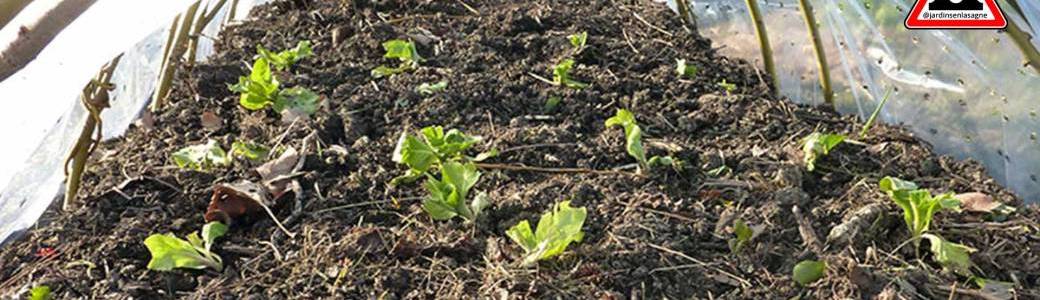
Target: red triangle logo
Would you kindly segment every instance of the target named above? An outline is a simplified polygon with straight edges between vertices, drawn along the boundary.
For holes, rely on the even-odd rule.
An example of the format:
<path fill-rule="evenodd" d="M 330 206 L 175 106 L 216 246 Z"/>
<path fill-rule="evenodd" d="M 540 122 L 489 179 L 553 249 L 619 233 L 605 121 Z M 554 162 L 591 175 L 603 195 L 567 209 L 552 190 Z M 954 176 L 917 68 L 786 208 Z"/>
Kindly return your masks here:
<path fill-rule="evenodd" d="M 995 0 L 962 0 L 956 3 L 950 0 L 927 0 L 917 0 L 906 19 L 904 25 L 909 29 L 1004 29 L 1007 25 L 1007 20 Z"/>

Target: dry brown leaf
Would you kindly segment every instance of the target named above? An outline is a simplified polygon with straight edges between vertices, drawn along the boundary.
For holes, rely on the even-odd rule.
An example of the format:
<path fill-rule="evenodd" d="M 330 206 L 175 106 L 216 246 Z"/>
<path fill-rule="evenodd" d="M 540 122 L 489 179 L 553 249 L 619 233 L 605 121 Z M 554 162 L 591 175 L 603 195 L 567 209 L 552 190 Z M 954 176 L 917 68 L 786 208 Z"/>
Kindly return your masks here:
<path fill-rule="evenodd" d="M 136 126 L 145 130 L 146 131 L 152 131 L 155 127 L 155 123 L 153 114 L 148 110 L 144 110 L 141 114 L 139 118 L 134 122 Z"/>
<path fill-rule="evenodd" d="M 220 129 L 223 125 L 223 120 L 218 116 L 214 113 L 210 111 L 206 111 L 202 113 L 200 119 L 201 125 L 205 128 L 212 130 Z"/>
<path fill-rule="evenodd" d="M 206 222 L 219 221 L 229 225 L 245 221 L 247 223 L 255 218 L 263 209 L 262 204 L 267 205 L 269 201 L 266 193 L 260 185 L 246 181 L 234 184 L 218 184 L 213 187 L 213 195 L 205 216 Z"/>
<path fill-rule="evenodd" d="M 255 169 L 262 179 L 264 185 L 275 200 L 279 198 L 287 191 L 287 187 L 292 181 L 293 174 L 302 166 L 302 157 L 294 148 L 290 147 L 277 158 L 260 166 Z"/>
<path fill-rule="evenodd" d="M 989 213 L 1001 206 L 1002 203 L 995 201 L 994 198 L 984 193 L 974 192 L 969 193 L 964 193 L 953 196 L 961 202 L 961 208 L 966 211 Z"/>

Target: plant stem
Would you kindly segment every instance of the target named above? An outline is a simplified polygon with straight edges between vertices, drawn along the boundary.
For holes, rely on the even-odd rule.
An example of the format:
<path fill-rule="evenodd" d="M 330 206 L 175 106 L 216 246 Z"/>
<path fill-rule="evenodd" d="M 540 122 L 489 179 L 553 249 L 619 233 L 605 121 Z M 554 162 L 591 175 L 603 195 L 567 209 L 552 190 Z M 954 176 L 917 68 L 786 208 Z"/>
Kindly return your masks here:
<path fill-rule="evenodd" d="M 33 1 L 31 0 L 5 0 L 0 2 L 0 28 L 2 28 L 20 12 L 27 5 Z"/>
<path fill-rule="evenodd" d="M 1016 45 L 1023 54 L 1028 64 L 1032 67 L 1040 74 L 1040 53 L 1031 41 L 1032 37 L 1021 29 L 1014 21 L 1009 19 L 1006 31 Z"/>
<path fill-rule="evenodd" d="M 755 28 L 757 38 L 759 40 L 764 66 L 772 81 L 772 87 L 775 91 L 779 91 L 779 85 L 774 62 L 772 49 L 764 23 L 760 9 L 758 4 L 758 0 L 745 0 L 751 18 Z"/>
<path fill-rule="evenodd" d="M 678 8 L 678 12 L 683 22 L 692 26 L 696 28 L 696 19 L 692 12 L 690 11 L 690 7 L 689 0 L 676 0 L 677 8 Z"/>
<path fill-rule="evenodd" d="M 859 134 L 859 138 L 864 138 L 879 114 L 882 109 L 887 102 L 893 90 L 892 89 L 888 89 L 879 104 L 872 113 L 864 125 Z"/>
<path fill-rule="evenodd" d="M 821 82 L 822 91 L 825 103 L 834 108 L 833 97 L 833 93 L 830 75 L 829 66 L 820 36 L 812 5 L 809 2 L 809 0 L 799 0 L 800 5 L 806 25 L 811 36 L 818 64 L 819 72 L 819 79 Z"/>

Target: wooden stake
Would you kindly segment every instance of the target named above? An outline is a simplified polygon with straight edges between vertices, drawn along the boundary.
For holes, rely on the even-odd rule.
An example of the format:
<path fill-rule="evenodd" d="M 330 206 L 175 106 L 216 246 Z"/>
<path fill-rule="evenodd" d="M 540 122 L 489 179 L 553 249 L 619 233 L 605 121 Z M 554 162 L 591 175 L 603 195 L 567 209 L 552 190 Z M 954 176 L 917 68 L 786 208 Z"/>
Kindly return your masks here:
<path fill-rule="evenodd" d="M 834 107 L 833 98 L 833 92 L 831 82 L 829 67 L 815 18 L 813 8 L 808 0 L 799 0 L 800 6 L 809 32 L 811 36 L 817 60 L 819 71 L 819 79 L 821 83 L 822 90 L 825 103 L 833 108 Z"/>
<path fill-rule="evenodd" d="M 102 121 L 100 117 L 101 111 L 109 106 L 109 93 L 114 87 L 110 81 L 115 68 L 123 55 L 120 54 L 102 68 L 94 79 L 87 84 L 82 91 L 80 100 L 88 114 L 78 139 L 74 145 L 65 161 L 66 189 L 62 209 L 67 212 L 75 200 L 80 186 L 81 177 L 86 165 L 86 161 L 96 148 L 102 137 Z"/>
<path fill-rule="evenodd" d="M 759 40 L 764 66 L 772 81 L 771 87 L 774 91 L 779 92 L 779 79 L 777 76 L 773 56 L 773 52 L 771 46 L 758 3 L 758 0 L 745 0 L 752 21 L 756 31 L 756 35 Z"/>

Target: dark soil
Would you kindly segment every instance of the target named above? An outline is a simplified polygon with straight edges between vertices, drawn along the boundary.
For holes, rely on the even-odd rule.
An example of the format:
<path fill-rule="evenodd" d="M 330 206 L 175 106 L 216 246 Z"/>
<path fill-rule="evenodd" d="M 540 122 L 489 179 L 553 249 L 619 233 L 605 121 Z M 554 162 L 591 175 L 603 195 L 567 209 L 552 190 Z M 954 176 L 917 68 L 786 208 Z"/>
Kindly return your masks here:
<path fill-rule="evenodd" d="M 898 208 L 876 188 L 882 176 L 898 176 L 938 192 L 983 192 L 1020 209 L 998 222 L 969 213 L 939 212 L 931 231 L 980 250 L 972 255 L 977 277 L 1010 282 L 1018 299 L 1040 299 L 1040 243 L 1037 207 L 1027 206 L 987 176 L 979 164 L 938 155 L 903 128 L 879 125 L 857 143 L 844 143 L 820 161 L 818 171 L 806 172 L 800 162 L 799 140 L 815 130 L 855 136 L 861 123 L 828 110 L 791 104 L 770 94 L 767 77 L 748 63 L 716 55 L 709 41 L 690 31 L 662 4 L 651 1 L 464 1 L 417 0 L 415 1 L 284 1 L 257 8 L 251 21 L 229 27 L 218 40 L 218 52 L 206 63 L 181 70 L 168 107 L 154 117 L 155 125 L 131 128 L 125 137 L 102 144 L 86 173 L 79 208 L 71 212 L 47 211 L 40 225 L 0 252 L 0 294 L 10 294 L 41 283 L 51 286 L 59 298 L 249 298 L 503 298 L 700 299 L 877 298 L 972 298 L 984 293 L 967 278 L 944 271 L 924 248 L 918 252 L 903 243 L 909 236 Z M 150 256 L 142 242 L 149 234 L 171 232 L 181 237 L 201 228 L 214 183 L 259 180 L 248 160 L 207 173 L 176 169 L 169 157 L 173 151 L 213 138 L 227 148 L 237 139 L 307 149 L 301 195 L 283 197 L 274 210 L 296 237 L 285 236 L 266 217 L 250 225 L 238 224 L 214 247 L 227 264 L 226 270 L 157 272 L 145 269 Z M 442 125 L 485 137 L 476 150 L 503 150 L 491 163 L 557 168 L 633 171 L 621 129 L 604 129 L 603 122 L 619 108 L 630 108 L 642 124 L 650 155 L 673 155 L 688 162 L 687 170 L 656 169 L 645 177 L 583 173 L 556 173 L 486 169 L 476 189 L 489 192 L 492 204 L 477 224 L 432 220 L 421 208 L 422 184 L 387 185 L 406 170 L 390 160 L 397 136 L 430 125 Z M 284 50 L 305 39 L 315 42 L 315 54 L 281 76 L 284 86 L 305 86 L 326 97 L 314 120 L 287 125 L 273 111 L 247 112 L 226 86 L 247 72 L 257 44 Z M 503 232 L 521 220 L 532 220 L 555 203 L 567 199 L 589 211 L 584 240 L 571 246 L 565 255 L 525 269 L 517 263 L 523 252 Z M 381 42 L 396 38 L 416 40 L 425 62 L 419 70 L 374 81 L 370 69 L 397 63 L 382 58 Z M 572 55 L 566 35 L 587 30 L 589 47 L 576 56 L 576 79 L 593 84 L 580 92 L 550 85 L 528 74 L 550 77 L 549 66 Z M 881 209 L 857 236 L 826 242 L 828 231 L 870 204 Z M 829 263 L 827 277 L 804 288 L 789 276 L 794 265 L 804 259 L 820 259 Z M 736 217 L 763 229 L 740 253 L 732 254 L 727 244 Z M 694 80 L 679 80 L 674 73 L 675 59 L 685 59 L 700 68 Z M 416 85 L 449 80 L 449 89 L 429 97 L 414 92 Z M 214 112 L 225 122 L 215 130 L 199 124 L 202 112 Z M 555 95 L 564 99 L 555 110 L 545 111 L 544 102 Z M 717 84 L 724 80 L 738 87 L 730 93 Z"/>

